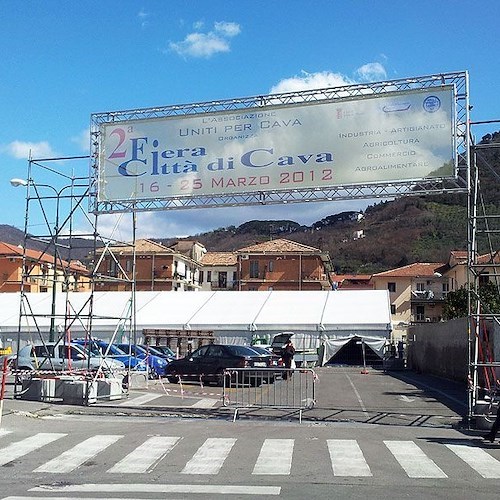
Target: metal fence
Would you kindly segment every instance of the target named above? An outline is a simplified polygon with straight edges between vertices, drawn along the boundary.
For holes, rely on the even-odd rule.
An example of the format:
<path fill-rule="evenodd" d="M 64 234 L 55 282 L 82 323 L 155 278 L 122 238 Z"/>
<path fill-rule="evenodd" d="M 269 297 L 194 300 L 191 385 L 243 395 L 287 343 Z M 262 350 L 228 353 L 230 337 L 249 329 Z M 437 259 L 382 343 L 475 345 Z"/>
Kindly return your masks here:
<path fill-rule="evenodd" d="M 314 370 L 303 368 L 297 369 L 275 368 L 260 369 L 252 368 L 232 368 L 224 370 L 223 405 L 235 409 L 234 420 L 238 417 L 238 409 L 249 408 L 299 409 L 299 419 L 302 420 L 302 410 L 311 409 L 316 405 L 315 392 L 315 384 L 318 378 Z"/>

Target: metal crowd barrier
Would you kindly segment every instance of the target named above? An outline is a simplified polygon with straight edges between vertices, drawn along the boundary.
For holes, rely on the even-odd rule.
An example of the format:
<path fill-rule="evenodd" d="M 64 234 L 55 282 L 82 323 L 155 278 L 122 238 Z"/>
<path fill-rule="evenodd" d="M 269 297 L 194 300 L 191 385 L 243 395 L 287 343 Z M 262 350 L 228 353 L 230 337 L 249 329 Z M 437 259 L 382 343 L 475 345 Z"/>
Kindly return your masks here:
<path fill-rule="evenodd" d="M 314 370 L 305 368 L 294 369 L 278 368 L 229 368 L 224 371 L 223 400 L 223 405 L 235 409 L 233 421 L 237 418 L 239 409 L 254 408 L 294 409 L 299 411 L 299 420 L 302 421 L 302 413 L 304 409 L 311 409 L 316 405 L 315 392 L 315 385 L 318 378 Z"/>

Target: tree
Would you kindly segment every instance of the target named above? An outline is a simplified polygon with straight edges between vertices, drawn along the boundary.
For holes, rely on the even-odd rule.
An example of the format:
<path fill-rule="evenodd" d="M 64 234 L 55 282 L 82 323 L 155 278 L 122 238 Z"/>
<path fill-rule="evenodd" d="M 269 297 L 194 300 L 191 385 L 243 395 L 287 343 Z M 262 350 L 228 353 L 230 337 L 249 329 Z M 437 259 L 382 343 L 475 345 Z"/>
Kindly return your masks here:
<path fill-rule="evenodd" d="M 461 287 L 460 289 L 448 293 L 445 302 L 443 312 L 443 318 L 446 320 L 468 316 L 468 292 L 466 287 Z M 500 295 L 498 287 L 493 283 L 489 281 L 479 287 L 478 292 L 482 308 L 481 313 L 500 314 Z M 475 310 L 474 300 L 472 308 L 474 312 Z"/>

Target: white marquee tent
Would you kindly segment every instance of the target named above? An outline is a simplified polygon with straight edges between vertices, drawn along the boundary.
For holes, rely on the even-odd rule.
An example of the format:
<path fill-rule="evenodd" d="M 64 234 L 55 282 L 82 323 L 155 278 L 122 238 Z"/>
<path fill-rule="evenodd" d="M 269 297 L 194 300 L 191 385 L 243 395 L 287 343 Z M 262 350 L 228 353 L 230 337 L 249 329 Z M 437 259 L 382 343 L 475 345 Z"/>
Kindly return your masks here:
<path fill-rule="evenodd" d="M 189 330 L 213 331 L 219 342 L 249 344 L 255 335 L 271 337 L 275 334 L 285 331 L 295 332 L 302 343 L 298 348 L 314 348 L 324 344 L 324 361 L 328 360 L 346 343 L 355 336 L 361 338 L 380 355 L 392 329 L 389 296 L 386 290 L 337 290 L 333 291 L 273 291 L 157 292 L 136 292 L 136 317 L 137 333 L 142 334 L 142 329 Z M 116 330 L 119 323 L 126 324 L 130 316 L 131 296 L 130 292 L 94 292 L 92 308 L 92 336 L 109 339 Z M 25 341 L 34 340 L 39 331 L 46 335 L 49 331 L 52 302 L 52 293 L 27 294 L 28 311 L 23 315 L 21 326 L 21 338 Z M 20 293 L 0 293 L 0 335 L 5 345 L 7 337 L 12 339 L 17 334 L 19 326 Z M 70 293 L 66 302 L 66 294 L 56 294 L 56 324 L 61 331 L 64 327 L 65 310 L 69 307 L 73 315 L 77 311 L 84 317 L 89 315 L 90 293 Z M 82 336 L 89 329 L 82 320 L 71 325 L 71 335 Z"/>

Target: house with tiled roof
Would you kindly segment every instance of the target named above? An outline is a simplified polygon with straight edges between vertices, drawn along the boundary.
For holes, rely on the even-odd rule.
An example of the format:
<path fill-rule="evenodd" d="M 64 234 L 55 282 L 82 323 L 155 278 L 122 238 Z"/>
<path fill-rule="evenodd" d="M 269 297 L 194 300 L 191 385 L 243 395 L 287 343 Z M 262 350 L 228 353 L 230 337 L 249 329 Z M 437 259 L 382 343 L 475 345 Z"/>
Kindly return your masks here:
<path fill-rule="evenodd" d="M 52 255 L 37 250 L 27 249 L 0 241 L 0 292 L 19 292 L 22 284 L 24 292 L 45 292 L 52 291 L 55 285 L 55 291 L 90 291 L 90 286 L 89 270 L 79 261 L 66 261 Z M 25 262 L 25 275 L 23 284 L 23 258 Z"/>
<path fill-rule="evenodd" d="M 476 261 L 473 265 L 474 272 L 478 278 L 480 286 L 490 281 L 498 285 L 500 282 L 500 251 L 498 251 L 477 256 Z M 467 261 L 468 255 L 466 251 L 451 251 L 448 261 L 443 271 L 450 280 L 450 290 L 454 291 L 467 285 Z"/>
<path fill-rule="evenodd" d="M 332 269 L 331 261 L 328 252 L 324 252 L 319 249 L 286 239 L 277 239 L 259 243 L 242 248 L 237 251 L 239 281 L 238 290 L 257 290 L 261 291 L 274 290 L 328 290 L 332 288 L 329 275 Z"/>
<path fill-rule="evenodd" d="M 413 323 L 434 322 L 442 320 L 444 302 L 449 291 L 449 284 L 448 277 L 444 275 L 445 263 L 416 263 L 372 275 L 372 282 L 375 290 L 388 290 L 390 295 L 391 313 L 394 327 L 393 336 L 395 340 L 406 337 L 409 325 Z"/>
<path fill-rule="evenodd" d="M 137 291 L 194 291 L 200 288 L 199 282 L 200 262 L 189 257 L 180 251 L 147 239 L 138 239 L 135 243 L 135 249 L 133 243 L 116 245 L 98 250 L 98 258 L 99 264 L 96 279 L 96 290 L 101 291 L 122 291 L 130 289 L 130 282 L 135 279 L 135 286 Z M 133 273 L 134 249 L 135 253 L 135 277 Z"/>
<path fill-rule="evenodd" d="M 200 283 L 202 291 L 219 290 L 238 290 L 238 260 L 236 252 L 207 252 L 201 259 L 202 267 L 200 271 Z"/>

